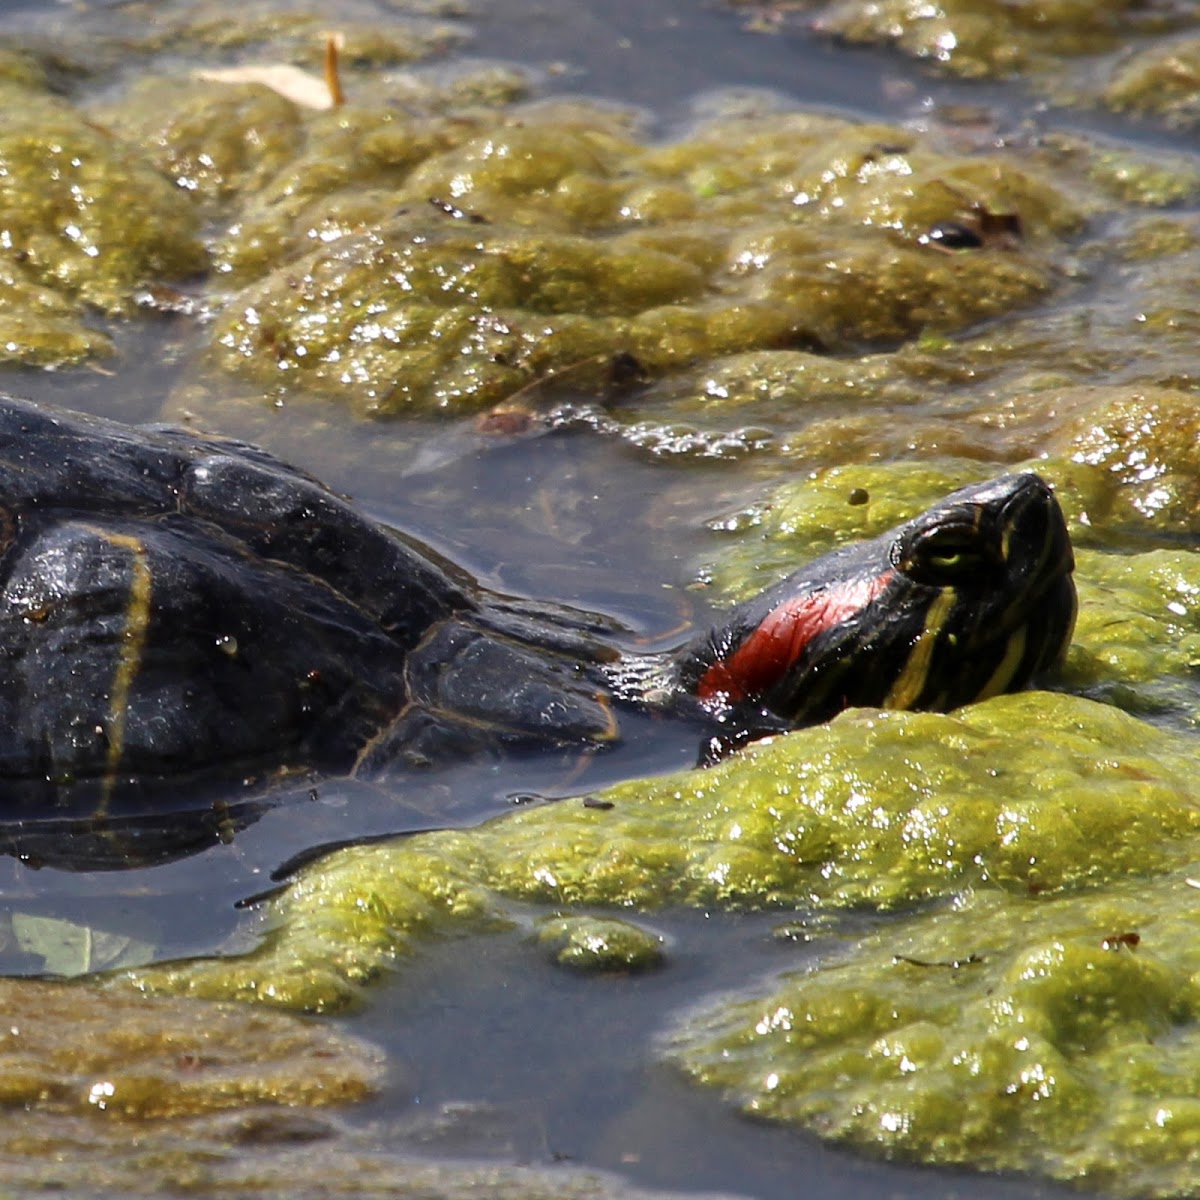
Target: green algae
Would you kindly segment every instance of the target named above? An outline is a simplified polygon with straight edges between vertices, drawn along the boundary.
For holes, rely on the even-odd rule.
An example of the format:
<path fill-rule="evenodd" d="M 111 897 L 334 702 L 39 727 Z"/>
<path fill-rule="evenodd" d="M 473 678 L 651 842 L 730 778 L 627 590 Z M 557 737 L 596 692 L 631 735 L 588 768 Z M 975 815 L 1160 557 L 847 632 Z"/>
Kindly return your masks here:
<path fill-rule="evenodd" d="M 92 1200 L 96 1195 L 217 1197 L 221 1200 L 258 1197 L 316 1200 L 345 1197 L 349 1200 L 736 1200 L 728 1195 L 642 1189 L 617 1176 L 562 1164 L 547 1167 L 437 1161 L 418 1146 L 409 1154 L 399 1153 L 377 1138 L 315 1118 L 249 1112 L 225 1119 L 203 1118 L 142 1129 L 124 1141 L 100 1139 L 86 1127 L 28 1139 L 3 1159 L 6 1180 L 23 1196 L 47 1194 L 70 1200 Z"/>
<path fill-rule="evenodd" d="M 548 953 L 556 964 L 583 972 L 631 972 L 661 965 L 663 958 L 663 937 L 628 921 L 574 914 L 557 914 L 539 922 L 536 935 L 537 944 Z"/>
<path fill-rule="evenodd" d="M 1188 38 L 1151 46 L 1118 67 L 1104 91 L 1104 100 L 1116 110 L 1163 117 L 1172 125 L 1192 128 L 1200 118 L 1200 39 Z"/>
<path fill-rule="evenodd" d="M 1052 162 L 1082 170 L 1090 180 L 1121 202 L 1146 207 L 1163 207 L 1189 199 L 1200 192 L 1200 169 L 1193 158 L 1162 151 L 1151 154 L 1131 145 L 1068 133 L 1046 133 L 1039 147 Z"/>
<path fill-rule="evenodd" d="M 0 1044 L 0 1103 L 9 1113 L 3 1137 L 8 1143 L 28 1134 L 14 1114 L 91 1118 L 96 1124 L 169 1119 L 261 1105 L 288 1107 L 339 1104 L 360 1100 L 374 1091 L 381 1078 L 381 1058 L 370 1045 L 314 1024 L 287 1019 L 284 1014 L 202 1003 L 170 1001 L 151 1003 L 91 987 L 3 979 L 0 983 L 6 1017 Z"/>
<path fill-rule="evenodd" d="M 851 712 L 829 724 L 760 743 L 711 769 L 616 785 L 603 794 L 604 806 L 572 801 L 510 815 L 474 831 L 437 833 L 403 843 L 349 848 L 307 869 L 272 906 L 269 931 L 260 950 L 240 958 L 141 968 L 113 976 L 113 986 L 248 999 L 318 1011 L 355 1003 L 362 985 L 394 966 L 429 937 L 512 924 L 511 903 L 645 908 L 667 905 L 745 909 L 771 907 L 903 909 L 986 883 L 1020 895 L 1055 893 L 1175 868 L 1193 857 L 1200 823 L 1191 740 L 1138 722 L 1115 709 L 1068 696 L 1030 693 L 987 701 L 952 715 Z"/>
<path fill-rule="evenodd" d="M 175 279 L 203 270 L 207 264 L 196 217 L 186 197 L 106 130 L 90 125 L 81 115 L 62 102 L 27 92 L 7 91 L 0 120 L 0 265 L 20 267 L 33 281 L 110 313 L 128 308 L 137 286 Z"/>
<path fill-rule="evenodd" d="M 1063 58 L 1098 55 L 1123 48 L 1130 39 L 1185 28 L 1196 20 L 1188 8 L 1167 9 L 1128 0 L 1096 6 L 1085 0 L 1015 0 L 1000 7 L 985 0 L 944 0 L 936 5 L 914 5 L 903 0 L 840 0 L 819 6 L 813 22 L 819 31 L 853 42 L 887 44 L 960 77 L 998 77 L 1061 70 Z M 758 8 L 759 0 L 731 0 L 739 7 Z"/>
<path fill-rule="evenodd" d="M 0 81 L 36 92 L 44 90 L 48 84 L 48 79 L 43 66 L 35 55 L 17 45 L 7 45 L 0 42 Z"/>
<path fill-rule="evenodd" d="M 760 463 L 812 469 L 848 462 L 957 458 L 1012 462 L 1047 454 L 1075 454 L 1073 423 L 1090 408 L 1122 403 L 1121 393 L 1175 391 L 1164 403 L 1181 414 L 1194 390 L 1195 292 L 1200 283 L 1200 244 L 1194 215 L 1113 208 L 1126 202 L 1096 192 L 1090 182 L 1080 186 L 1102 216 L 1103 236 L 1082 242 L 1059 292 L 1034 315 L 1015 312 L 967 334 L 947 338 L 929 332 L 887 351 L 833 356 L 799 350 L 763 349 L 712 358 L 674 372 L 616 411 L 617 434 L 636 444 L 670 444 L 670 431 L 688 426 L 700 451 L 740 426 L 758 430 L 753 449 Z M 1111 163 L 1102 182 L 1094 153 L 1075 155 L 1059 148 L 1051 156 L 1065 173 L 1080 169 L 1106 193 L 1129 188 L 1147 206 L 1195 194 L 1195 160 L 1171 166 L 1159 175 Z M 1153 492 L 1149 479 L 1142 480 L 1142 491 Z M 1173 486 L 1185 489 L 1182 473 Z"/>
<path fill-rule="evenodd" d="M 86 66 L 58 64 L 49 51 L 38 55 L 17 45 L 0 47 L 0 82 L 4 115 L 0 122 L 0 285 L 0 359 L 31 365 L 60 366 L 112 351 L 106 334 L 89 326 L 89 309 L 113 319 L 130 315 L 136 290 L 207 273 L 211 260 L 202 236 L 203 221 L 226 214 L 235 196 L 260 194 L 304 154 L 303 117 L 292 102 L 260 85 L 207 83 L 144 72 L 118 98 L 89 109 L 48 93 L 52 76 L 119 69 L 126 73 L 134 56 L 157 58 L 183 44 L 198 58 L 258 50 L 269 60 L 315 66 L 324 51 L 327 16 L 249 4 L 232 13 L 226 5 L 178 4 L 157 8 L 152 22 L 118 19 L 92 37 L 63 34 L 61 46 L 79 45 Z M 418 7 L 417 21 L 392 20 L 385 26 L 346 19 L 341 29 L 343 78 L 364 95 L 376 89 L 381 69 L 425 58 L 457 41 L 463 31 Z M 502 93 L 496 70 L 483 68 L 424 91 L 467 99 Z"/>
<path fill-rule="evenodd" d="M 496 1164 L 465 1165 L 441 1162 L 395 1150 L 404 1126 L 374 1133 L 346 1128 L 331 1111 L 373 1096 L 385 1082 L 384 1057 L 368 1042 L 318 1022 L 244 1006 L 117 994 L 94 986 L 2 979 L 0 990 L 5 1016 L 0 1042 L 0 1158 L 5 1184 L 17 1194 L 164 1196 L 410 1197 L 416 1200 L 510 1197 L 514 1200 L 561 1197 L 583 1200 L 653 1196 L 611 1176 L 564 1167 L 550 1171 Z"/>
<path fill-rule="evenodd" d="M 1032 1171 L 1119 1195 L 1152 1197 L 1194 1194 L 1198 1129 L 1194 1079 L 1200 1067 L 1200 960 L 1193 932 L 1200 913 L 1200 893 L 1185 872 L 1111 887 L 1099 893 L 1024 902 L 983 890 L 940 914 L 897 923 L 833 953 L 810 970 L 773 981 L 755 998 L 727 998 L 688 1020 L 672 1035 L 668 1054 L 692 1079 L 721 1090 L 737 1107 L 756 1116 L 794 1124 L 887 1157 L 985 1169 Z"/>
<path fill-rule="evenodd" d="M 302 142 L 302 113 L 292 101 L 260 84 L 231 85 L 191 80 L 151 78 L 137 81 L 115 106 L 98 109 L 95 118 L 122 131 L 122 136 L 142 148 L 149 162 L 185 193 L 210 202 L 261 189 L 299 153 Z"/>
<path fill-rule="evenodd" d="M 1200 718 L 1200 688 L 1196 687 L 1200 658 L 1200 556 L 1190 551 L 1163 549 L 1128 555 L 1081 552 L 1078 556 L 1077 585 L 1080 599 L 1075 638 L 1068 655 L 1063 684 L 1145 715 L 1173 715 L 1193 727 Z"/>
<path fill-rule="evenodd" d="M 320 67 L 327 37 L 334 28 L 341 39 L 344 67 L 350 71 L 412 63 L 444 51 L 462 40 L 465 30 L 460 23 L 444 18 L 462 16 L 461 6 L 440 13 L 423 4 L 394 5 L 385 22 L 369 9 L 344 6 L 333 24 L 330 13 L 317 7 L 285 6 L 251 0 L 232 6 L 222 0 L 180 0 L 157 6 L 153 23 L 140 20 L 134 12 L 132 22 L 117 35 L 122 52 L 152 55 L 176 51 L 180 43 L 191 47 L 192 53 L 224 59 L 233 50 L 276 61 L 286 61 Z"/>
<path fill-rule="evenodd" d="M 0 979 L 0 999 L 6 1016 L 0 1036 L 0 1159 L 5 1185 L 21 1195 L 50 1193 L 60 1196 L 131 1195 L 411 1197 L 416 1200 L 494 1197 L 594 1200 L 633 1196 L 648 1200 L 665 1193 L 643 1192 L 612 1176 L 564 1167 L 552 1171 L 493 1164 L 443 1163 L 396 1149 L 405 1132 L 402 1123 L 382 1134 L 346 1128 L 331 1111 L 373 1097 L 388 1076 L 381 1052 L 368 1042 L 325 1024 L 263 1009 L 163 997 L 153 999 L 80 984 Z"/>
<path fill-rule="evenodd" d="M 88 325 L 81 306 L 62 296 L 58 291 L 35 282 L 20 264 L 0 264 L 0 361 L 42 366 L 59 366 L 112 352 L 112 344 L 107 335 Z"/>
<path fill-rule="evenodd" d="M 108 314 L 132 311 L 135 289 L 196 273 L 207 263 L 190 203 L 108 131 L 95 126 L 65 102 L 47 95 L 39 72 L 17 70 L 26 60 L 16 57 L 0 86 L 0 361 L 54 368 L 112 352 L 109 336 L 95 325 L 89 309 Z"/>
<path fill-rule="evenodd" d="M 1143 387 L 1134 389 L 1099 389 L 1060 393 L 1056 398 L 1060 416 L 1059 427 L 1050 442 L 1050 450 L 1069 455 L 1075 462 L 1099 469 L 1121 485 L 1115 496 L 1116 509 L 1108 519 L 1115 526 L 1147 523 L 1161 532 L 1194 532 L 1200 507 L 1200 410 L 1195 392 L 1159 387 Z"/>
<path fill-rule="evenodd" d="M 351 170 L 336 139 L 327 146 L 320 172 L 282 209 L 261 210 L 220 253 L 232 273 L 266 268 L 275 253 L 309 247 L 233 296 L 214 328 L 214 361 L 280 395 L 300 387 L 347 398 L 364 413 L 485 406 L 557 372 L 624 352 L 655 375 L 716 355 L 792 343 L 839 351 L 955 330 L 1028 304 L 1053 286 L 1048 258 L 1079 225 L 1081 213 L 1055 185 L 1008 159 L 945 156 L 901 130 L 794 114 L 715 122 L 666 147 L 630 141 L 610 114 L 550 107 L 514 110 L 412 166 L 413 145 L 399 126 L 388 136 L 407 178 L 394 192 L 373 191 L 356 142 Z M 966 260 L 932 251 L 919 240 L 935 222 L 977 212 L 1020 212 L 1030 234 L 1029 245 L 989 249 Z"/>

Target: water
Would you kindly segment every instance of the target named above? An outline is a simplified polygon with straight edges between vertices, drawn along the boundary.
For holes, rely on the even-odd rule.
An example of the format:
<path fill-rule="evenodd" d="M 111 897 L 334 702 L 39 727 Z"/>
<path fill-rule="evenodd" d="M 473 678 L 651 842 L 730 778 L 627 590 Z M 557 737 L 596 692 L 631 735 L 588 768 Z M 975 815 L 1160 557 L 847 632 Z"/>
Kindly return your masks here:
<path fill-rule="evenodd" d="M 671 939 L 668 969 L 624 979 L 582 979 L 542 963 L 515 934 L 435 944 L 375 993 L 351 1026 L 385 1046 L 396 1065 L 387 1090 L 348 1117 L 367 1130 L 378 1124 L 388 1145 L 454 1157 L 481 1155 L 522 1162 L 567 1161 L 615 1170 L 636 1182 L 681 1188 L 725 1189 L 767 1200 L 801 1197 L 1047 1199 L 1065 1193 L 1030 1180 L 990 1178 L 872 1163 L 823 1146 L 816 1139 L 740 1119 L 657 1064 L 652 1048 L 663 1027 L 693 999 L 805 961 L 815 951 L 770 937 L 778 918 L 713 914 L 652 916 Z M 428 421 L 362 427 L 346 420 L 333 437 L 318 415 L 296 407 L 284 425 L 258 419 L 223 432 L 253 437 L 347 493 L 368 511 L 428 542 L 498 590 L 560 600 L 614 614 L 651 642 L 705 612 L 686 588 L 709 545 L 693 514 L 719 515 L 753 492 L 752 482 L 716 462 L 671 469 L 618 442 L 571 431 L 494 446 Z M 693 734 L 630 721 L 621 750 L 585 761 L 566 756 L 461 766 L 416 789 L 335 780 L 301 788 L 226 844 L 173 865 L 112 874 L 31 872 L 10 859 L 0 865 L 3 894 L 28 914 L 94 921 L 169 956 L 242 946 L 256 932 L 256 912 L 234 903 L 270 887 L 278 865 L 316 845 L 343 839 L 476 821 L 509 807 L 516 795 L 564 796 L 615 779 L 687 766 L 695 754 Z M 547 68 L 544 89 L 597 95 L 646 109 L 649 125 L 665 136 L 690 118 L 697 95 L 715 87 L 775 88 L 803 103 L 892 120 L 911 117 L 931 102 L 999 103 L 1012 120 L 1050 120 L 1018 89 L 941 83 L 879 51 L 836 47 L 808 36 L 797 21 L 781 36 L 750 36 L 719 5 L 615 0 L 508 0 L 483 6 L 472 51 Z M 127 363 L 116 378 L 86 370 L 0 372 L 0 386 L 41 400 L 131 420 L 158 420 L 164 395 L 188 376 L 198 341 L 188 324 L 166 319 L 123 332 Z M 21 26 L 52 6 L 9 2 L 0 11 Z M 1130 132 L 1109 116 L 1073 113 L 1070 125 Z M 1176 144 L 1174 134 L 1154 129 L 1135 131 L 1146 144 Z M 15 974 L 41 966 L 17 957 L 5 967 Z"/>

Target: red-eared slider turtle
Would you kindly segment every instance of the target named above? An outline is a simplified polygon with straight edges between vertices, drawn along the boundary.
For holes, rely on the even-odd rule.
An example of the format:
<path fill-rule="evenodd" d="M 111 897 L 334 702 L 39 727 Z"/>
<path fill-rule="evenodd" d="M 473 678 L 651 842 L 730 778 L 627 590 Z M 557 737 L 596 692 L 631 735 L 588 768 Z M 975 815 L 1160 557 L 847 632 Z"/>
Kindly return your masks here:
<path fill-rule="evenodd" d="M 1060 510 L 1048 487 L 1033 474 L 1012 475 L 956 492 L 923 514 L 876 539 L 830 553 L 730 614 L 720 626 L 670 654 L 639 658 L 620 653 L 616 625 L 588 614 L 491 595 L 451 564 L 359 512 L 314 480 L 253 447 L 175 430 L 131 427 L 0 397 L 0 537 L 4 546 L 0 604 L 0 790 L 9 811 L 104 821 L 147 811 L 203 785 L 258 788 L 294 770 L 375 771 L 517 742 L 604 743 L 617 738 L 622 705 L 654 706 L 699 721 L 711 736 L 734 743 L 762 731 L 825 719 L 848 705 L 947 708 L 1023 685 L 1062 655 L 1075 611 L 1070 543 Z"/>

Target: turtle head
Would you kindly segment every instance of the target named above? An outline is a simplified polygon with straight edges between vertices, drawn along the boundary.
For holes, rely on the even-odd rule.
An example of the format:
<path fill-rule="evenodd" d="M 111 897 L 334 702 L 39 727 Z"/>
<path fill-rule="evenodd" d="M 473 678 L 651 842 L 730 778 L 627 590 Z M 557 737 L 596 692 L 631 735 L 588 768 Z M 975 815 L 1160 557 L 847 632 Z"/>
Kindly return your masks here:
<path fill-rule="evenodd" d="M 760 712 L 790 725 L 821 721 L 850 706 L 943 710 L 1026 686 L 1037 673 L 1059 662 L 1071 637 L 1076 609 L 1071 545 L 1062 512 L 1050 488 L 1035 474 L 1023 472 L 959 490 L 911 520 L 874 539 L 833 551 L 733 612 L 728 622 L 682 652 L 678 677 L 683 688 L 715 712 Z"/>
<path fill-rule="evenodd" d="M 1038 475 L 1024 472 L 959 490 L 891 534 L 888 558 L 902 590 L 925 616 L 920 628 L 911 631 L 913 649 L 884 701 L 889 707 L 942 709 L 1024 687 L 1035 674 L 1060 662 L 1070 640 L 1076 612 L 1072 547 L 1062 511 L 1052 491 Z"/>

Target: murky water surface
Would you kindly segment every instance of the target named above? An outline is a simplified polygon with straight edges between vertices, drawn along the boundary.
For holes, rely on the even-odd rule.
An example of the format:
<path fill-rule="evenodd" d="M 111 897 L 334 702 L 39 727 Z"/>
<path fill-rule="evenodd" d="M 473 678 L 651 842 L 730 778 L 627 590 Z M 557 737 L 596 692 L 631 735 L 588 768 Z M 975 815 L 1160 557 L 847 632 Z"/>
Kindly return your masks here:
<path fill-rule="evenodd" d="M 350 1114 L 350 1121 L 386 1129 L 390 1143 L 452 1158 L 491 1155 L 520 1162 L 567 1161 L 612 1169 L 642 1184 L 731 1191 L 767 1200 L 812 1197 L 1050 1197 L 1056 1189 L 1026 1180 L 983 1178 L 869 1163 L 789 1132 L 740 1120 L 656 1063 L 649 1051 L 665 1020 L 699 996 L 805 961 L 809 948 L 770 936 L 779 916 L 742 917 L 713 913 L 654 917 L 672 941 L 667 970 L 601 981 L 574 976 L 533 958 L 515 935 L 447 942 L 419 956 L 398 980 L 377 988 L 350 1026 L 385 1046 L 396 1065 L 380 1098 Z M 753 470 L 722 460 L 668 461 L 577 428 L 496 445 L 474 434 L 466 422 L 412 418 L 389 423 L 328 422 L 325 408 L 297 405 L 270 417 L 220 418 L 221 432 L 254 438 L 348 494 L 369 512 L 421 538 L 502 591 L 561 600 L 617 615 L 650 644 L 705 613 L 689 586 L 711 546 L 703 522 L 734 510 L 759 487 Z M 795 18 L 771 35 L 746 33 L 732 13 L 716 3 L 625 0 L 505 0 L 481 6 L 469 52 L 536 67 L 544 93 L 577 92 L 644 108 L 647 126 L 665 138 L 694 117 L 697 96 L 719 87 L 773 88 L 795 102 L 898 122 L 950 103 L 990 106 L 999 124 L 1016 129 L 1025 121 L 1120 133 L 1146 147 L 1181 148 L 1183 137 L 1153 123 L 1138 127 L 1107 114 L 1048 114 L 1019 86 L 940 82 L 883 50 L 852 48 L 816 38 Z M 690 764 L 696 749 L 690 732 L 631 720 L 621 749 L 589 761 L 565 755 L 458 768 L 393 788 L 337 779 L 302 789 L 224 845 L 168 867 L 99 874 L 31 871 L 13 859 L 0 863 L 0 886 L 11 907 L 26 915 L 83 921 L 143 943 L 159 958 L 235 948 L 254 935 L 254 912 L 235 903 L 272 886 L 271 874 L 282 862 L 326 842 L 480 821 L 532 796 L 549 798 Z M 195 372 L 201 333 L 187 320 L 159 316 L 119 330 L 115 369 L 2 370 L 0 387 L 43 401 L 135 421 L 179 420 L 178 394 Z M 36 29 L 52 5 L 0 4 L 3 28 Z M 3 965 L 10 974 L 37 973 L 45 965 L 37 955 L 13 953 Z M 870 927 L 870 918 L 854 918 L 847 929 Z"/>

